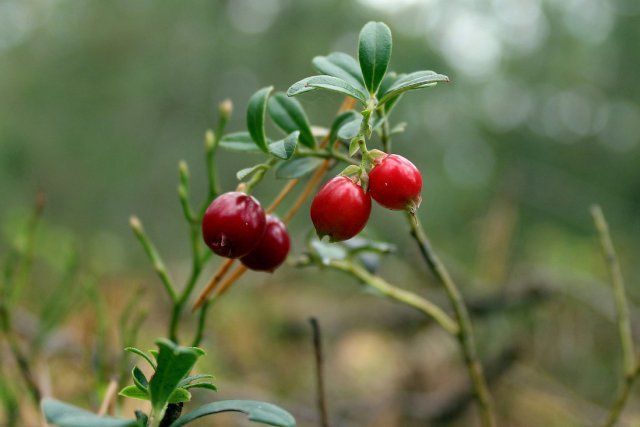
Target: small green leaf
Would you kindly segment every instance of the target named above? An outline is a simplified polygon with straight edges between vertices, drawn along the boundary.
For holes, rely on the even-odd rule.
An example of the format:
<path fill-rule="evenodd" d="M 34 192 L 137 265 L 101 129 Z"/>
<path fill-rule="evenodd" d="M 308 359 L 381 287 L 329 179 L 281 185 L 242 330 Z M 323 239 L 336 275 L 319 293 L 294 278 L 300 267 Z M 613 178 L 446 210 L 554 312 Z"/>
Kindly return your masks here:
<path fill-rule="evenodd" d="M 187 385 L 184 387 L 185 389 L 198 388 L 206 389 L 214 391 L 217 391 L 217 387 L 214 384 L 210 383 L 194 383 L 196 384 L 191 384 Z"/>
<path fill-rule="evenodd" d="M 196 375 L 191 375 L 186 377 L 182 380 L 180 382 L 178 386 L 179 387 L 184 387 L 189 384 L 195 381 L 197 381 L 203 379 L 213 379 L 214 377 L 213 375 L 207 374 L 194 374 Z"/>
<path fill-rule="evenodd" d="M 330 76 L 322 75 L 318 76 L 312 76 L 295 83 L 288 89 L 287 94 L 289 97 L 317 89 L 323 89 L 340 93 L 354 98 L 358 100 L 363 104 L 366 104 L 368 96 L 358 89 L 346 81 L 342 79 Z"/>
<path fill-rule="evenodd" d="M 353 120 L 342 125 L 338 131 L 337 134 L 338 137 L 343 140 L 350 140 L 354 138 L 359 134 L 362 124 L 363 117 L 361 115 L 357 115 Z"/>
<path fill-rule="evenodd" d="M 315 148 L 315 140 L 307 116 L 299 102 L 295 99 L 287 97 L 285 93 L 279 92 L 271 97 L 268 104 L 268 110 L 271 117 L 276 124 L 287 133 L 291 133 L 297 130 L 300 131 L 300 142 L 304 145 L 310 148 Z"/>
<path fill-rule="evenodd" d="M 353 138 L 350 143 L 349 146 L 349 154 L 350 156 L 354 156 L 359 150 L 360 149 L 359 138 Z"/>
<path fill-rule="evenodd" d="M 329 134 L 329 141 L 332 142 L 337 138 L 338 131 L 344 124 L 349 122 L 355 119 L 360 114 L 353 110 L 349 110 L 342 113 L 336 116 L 331 126 Z"/>
<path fill-rule="evenodd" d="M 228 134 L 222 137 L 220 141 L 219 146 L 223 148 L 231 151 L 248 152 L 253 152 L 257 153 L 261 152 L 260 148 L 255 144 L 251 136 L 248 132 L 236 132 L 234 133 Z"/>
<path fill-rule="evenodd" d="M 271 85 L 270 87 L 263 88 L 254 93 L 249 100 L 247 110 L 247 128 L 254 142 L 263 152 L 268 153 L 267 140 L 264 129 L 267 104 L 269 96 L 273 89 Z"/>
<path fill-rule="evenodd" d="M 241 181 L 255 172 L 265 167 L 263 163 L 239 170 L 236 174 L 236 178 L 240 181 Z"/>
<path fill-rule="evenodd" d="M 44 398 L 41 405 L 46 421 L 52 425 L 60 427 L 139 427 L 138 421 L 134 420 L 125 420 L 108 416 L 102 417 L 80 408 L 51 398 Z"/>
<path fill-rule="evenodd" d="M 147 354 L 143 351 L 137 348 L 133 347 L 126 347 L 124 350 L 131 353 L 135 354 L 141 357 L 149 363 L 151 367 L 155 370 L 156 369 L 156 365 Z"/>
<path fill-rule="evenodd" d="M 311 157 L 305 157 L 301 158 L 296 158 L 283 163 L 276 169 L 276 178 L 283 179 L 293 179 L 302 177 L 310 173 L 323 163 L 322 159 Z"/>
<path fill-rule="evenodd" d="M 312 251 L 312 253 L 318 257 L 322 264 L 327 265 L 330 261 L 335 260 L 341 260 L 347 258 L 347 252 L 344 247 L 338 244 L 334 244 L 326 243 L 316 238 L 311 240 L 310 244 Z"/>
<path fill-rule="evenodd" d="M 344 176 L 359 175 L 362 171 L 361 167 L 357 165 L 350 165 L 341 171 L 339 175 Z"/>
<path fill-rule="evenodd" d="M 326 56 L 317 56 L 313 58 L 312 63 L 316 70 L 323 74 L 339 78 L 344 80 L 351 84 L 351 85 L 366 94 L 366 90 L 362 75 L 358 62 L 351 56 L 342 52 L 334 52 Z"/>
<path fill-rule="evenodd" d="M 132 374 L 133 380 L 135 385 L 142 390 L 146 391 L 148 388 L 148 381 L 143 372 L 136 366 L 133 367 Z"/>
<path fill-rule="evenodd" d="M 276 157 L 286 160 L 292 157 L 295 151 L 298 140 L 300 133 L 299 131 L 295 131 L 283 139 L 269 144 L 269 152 Z"/>
<path fill-rule="evenodd" d="M 136 385 L 130 385 L 123 388 L 119 393 L 119 395 L 124 397 L 142 400 L 150 400 L 149 392 L 140 388 Z"/>
<path fill-rule="evenodd" d="M 168 400 L 168 403 L 176 403 L 187 402 L 191 400 L 191 393 L 185 388 L 176 388 L 170 396 Z"/>
<path fill-rule="evenodd" d="M 241 412 L 246 414 L 251 421 L 278 427 L 296 427 L 296 422 L 291 414 L 275 405 L 263 402 L 244 400 L 229 400 L 216 402 L 204 405 L 197 409 L 181 417 L 170 425 L 170 427 L 180 427 L 202 417 L 223 412 Z"/>
<path fill-rule="evenodd" d="M 375 94 L 386 72 L 390 60 L 392 48 L 392 37 L 391 32 L 387 25 L 381 22 L 368 22 L 362 29 L 360 33 L 359 39 L 358 58 L 365 84 L 370 93 Z"/>
<path fill-rule="evenodd" d="M 190 372 L 198 358 L 203 350 L 178 346 L 172 342 L 166 339 L 158 339 L 156 343 L 159 349 L 157 369 L 156 372 L 149 382 L 149 389 L 152 405 L 155 410 L 159 411 L 163 410 L 172 394 L 182 379 Z"/>
<path fill-rule="evenodd" d="M 400 78 L 383 93 L 381 93 L 379 104 L 383 104 L 395 97 L 409 90 L 424 88 L 433 86 L 440 82 L 449 82 L 449 78 L 445 75 L 439 74 L 432 71 L 418 71 L 406 75 Z"/>
<path fill-rule="evenodd" d="M 150 349 L 149 352 L 154 358 L 157 362 L 158 358 L 158 354 L 159 354 L 158 350 L 152 349 Z"/>
<path fill-rule="evenodd" d="M 386 93 L 391 86 L 397 81 L 407 75 L 404 74 L 397 75 L 397 73 L 391 71 L 386 74 L 385 77 L 381 83 L 378 92 L 379 97 Z M 387 116 L 400 98 L 402 94 L 389 98 L 383 103 L 379 103 L 379 108 L 383 109 Z"/>

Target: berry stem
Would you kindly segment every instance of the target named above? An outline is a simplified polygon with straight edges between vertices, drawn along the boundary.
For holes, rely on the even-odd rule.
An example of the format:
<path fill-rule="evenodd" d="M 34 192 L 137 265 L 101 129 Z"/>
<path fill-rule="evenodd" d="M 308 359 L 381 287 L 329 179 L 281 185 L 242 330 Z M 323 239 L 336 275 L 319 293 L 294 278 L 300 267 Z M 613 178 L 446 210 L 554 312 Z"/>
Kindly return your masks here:
<path fill-rule="evenodd" d="M 457 333 L 453 334 L 458 340 L 473 387 L 475 397 L 479 407 L 481 422 L 483 427 L 494 427 L 496 424 L 491 395 L 477 353 L 472 325 L 468 311 L 462 296 L 459 290 L 446 269 L 434 251 L 415 213 L 407 212 L 407 219 L 411 228 L 411 235 L 415 240 L 426 263 L 436 278 L 443 286 L 453 308 L 459 329 Z"/>
<path fill-rule="evenodd" d="M 368 286 L 374 289 L 386 298 L 396 301 L 414 308 L 429 317 L 433 319 L 444 329 L 449 333 L 455 336 L 459 335 L 460 329 L 454 320 L 446 313 L 435 304 L 423 297 L 395 286 L 386 281 L 380 277 L 372 274 L 362 267 L 348 260 L 331 260 L 328 265 L 333 268 L 347 273 L 355 277 Z"/>
<path fill-rule="evenodd" d="M 627 401 L 633 385 L 640 372 L 640 364 L 635 351 L 629 315 L 628 305 L 624 282 L 619 261 L 611 238 L 607 221 L 600 206 L 596 204 L 590 208 L 596 230 L 598 232 L 603 254 L 609 270 L 614 297 L 618 331 L 622 349 L 624 376 L 621 381 L 620 390 L 610 410 L 606 421 L 604 425 L 608 427 L 616 424 Z"/>

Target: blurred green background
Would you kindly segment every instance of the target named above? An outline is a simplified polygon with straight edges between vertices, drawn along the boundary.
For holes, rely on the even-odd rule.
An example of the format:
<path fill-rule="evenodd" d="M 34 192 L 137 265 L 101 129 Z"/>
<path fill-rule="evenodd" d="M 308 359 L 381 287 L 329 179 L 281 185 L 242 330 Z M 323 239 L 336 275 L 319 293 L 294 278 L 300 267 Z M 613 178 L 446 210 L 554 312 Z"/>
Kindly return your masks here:
<path fill-rule="evenodd" d="M 47 194 L 47 232 L 38 255 L 60 270 L 63 249 L 72 244 L 81 249 L 80 263 L 100 278 L 100 289 L 116 308 L 137 283 L 144 285 L 150 317 L 139 338 L 146 343 L 165 331 L 165 304 L 155 277 L 127 225 L 129 215 L 136 212 L 172 268 L 184 274 L 188 266 L 188 241 L 176 192 L 178 159 L 190 162 L 197 200 L 206 192 L 202 151 L 204 131 L 213 126 L 218 102 L 231 97 L 236 108 L 229 130 L 243 130 L 246 101 L 255 90 L 273 84 L 278 91 L 312 72 L 311 57 L 339 50 L 355 55 L 358 30 L 370 19 L 386 21 L 394 35 L 391 69 L 402 72 L 429 68 L 450 76 L 453 83 L 406 95 L 392 117 L 408 123 L 406 132 L 395 137 L 394 150 L 410 158 L 422 171 L 425 181 L 420 215 L 435 245 L 470 299 L 501 293 L 511 296 L 542 287 L 550 299 L 477 317 L 481 353 L 486 360 L 515 345 L 514 359 L 492 385 L 506 426 L 582 425 L 601 416 L 615 389 L 620 363 L 607 276 L 588 211 L 590 204 L 600 202 L 608 218 L 626 277 L 633 310 L 640 297 L 638 286 L 640 243 L 640 3 L 635 0 L 320 0 L 138 1 L 0 0 L 0 217 L 6 241 L 10 241 L 37 189 Z M 361 294 L 352 279 L 318 271 L 299 271 L 286 266 L 272 276 L 249 274 L 211 315 L 206 346 L 224 394 L 268 398 L 290 408 L 305 426 L 313 423 L 313 387 L 306 317 L 315 314 L 326 327 L 330 405 L 338 426 L 429 426 L 427 408 L 465 379 L 452 341 L 402 308 Z M 420 261 L 401 214 L 375 209 L 366 233 L 398 244 L 398 254 L 385 261 L 381 274 L 406 287 L 427 292 L 434 300 L 445 301 Z M 327 127 L 341 99 L 336 95 L 300 96 L 314 124 Z M 254 163 L 234 153 L 220 153 L 219 171 L 224 189 L 236 187 L 235 171 Z M 300 254 L 310 223 L 305 209 L 293 222 L 294 254 Z M 255 194 L 266 203 L 281 185 L 270 176 Z M 54 381 L 53 391 L 82 403 L 82 392 Z M 627 416 L 639 423 L 640 405 L 631 403 Z M 470 413 L 449 422 L 468 426 Z"/>

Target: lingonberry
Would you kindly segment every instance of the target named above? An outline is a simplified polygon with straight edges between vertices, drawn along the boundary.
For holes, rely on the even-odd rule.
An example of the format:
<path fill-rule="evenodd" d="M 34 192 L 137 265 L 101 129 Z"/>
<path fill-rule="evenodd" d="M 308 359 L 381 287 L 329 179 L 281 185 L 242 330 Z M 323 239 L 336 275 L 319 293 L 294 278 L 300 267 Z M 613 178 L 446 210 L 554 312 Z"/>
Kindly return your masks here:
<path fill-rule="evenodd" d="M 389 209 L 396 210 L 415 210 L 419 206 L 421 201 L 422 177 L 418 169 L 407 159 L 398 155 L 392 154 L 384 156 L 380 159 L 375 161 L 375 165 L 369 173 L 369 192 L 372 198 L 381 205 Z"/>
<path fill-rule="evenodd" d="M 283 263 L 287 256 L 290 248 L 290 238 L 288 232 L 284 223 L 274 216 L 268 214 L 266 222 L 265 232 L 262 238 L 256 247 L 246 255 L 240 258 L 241 263 L 250 269 L 260 271 L 273 271 Z"/>
<path fill-rule="evenodd" d="M 232 258 L 238 258 L 247 254 L 256 247 L 265 232 L 266 218 L 265 213 L 258 201 L 251 196 L 241 192 L 228 192 L 219 196 L 210 204 L 205 213 L 202 224 L 203 239 L 213 252 L 221 256 Z"/>
<path fill-rule="evenodd" d="M 317 232 L 320 237 L 328 235 L 332 241 L 339 241 L 346 240 L 356 235 L 366 226 L 371 210 L 371 198 L 362 188 L 349 178 L 344 176 L 337 176 L 325 184 L 319 191 L 313 200 L 310 211 L 311 218 Z"/>

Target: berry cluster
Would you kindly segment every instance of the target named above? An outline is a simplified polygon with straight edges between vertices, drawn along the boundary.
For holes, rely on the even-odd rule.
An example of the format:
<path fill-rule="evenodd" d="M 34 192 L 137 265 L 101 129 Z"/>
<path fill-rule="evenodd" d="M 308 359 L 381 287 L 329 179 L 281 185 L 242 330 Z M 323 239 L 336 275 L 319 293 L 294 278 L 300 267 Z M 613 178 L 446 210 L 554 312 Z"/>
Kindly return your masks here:
<path fill-rule="evenodd" d="M 251 196 L 242 192 L 235 191 L 225 193 L 214 199 L 205 212 L 202 224 L 202 229 L 204 241 L 213 252 L 221 256 L 235 259 L 239 258 L 241 263 L 250 269 L 258 271 L 273 271 L 283 263 L 287 256 L 290 248 L 290 240 L 288 232 L 284 223 L 274 216 L 266 214 L 258 200 Z"/>
<path fill-rule="evenodd" d="M 325 184 L 316 195 L 311 205 L 310 215 L 319 237 L 329 236 L 330 240 L 335 242 L 349 239 L 355 236 L 365 227 L 371 213 L 371 198 L 384 207 L 393 210 L 408 210 L 415 211 L 421 202 L 422 177 L 418 169 L 407 158 L 394 154 L 385 154 L 374 159 L 373 165 L 368 174 L 368 179 L 361 175 L 355 178 L 340 175 L 335 177 Z M 363 188 L 366 181 L 368 188 Z"/>

